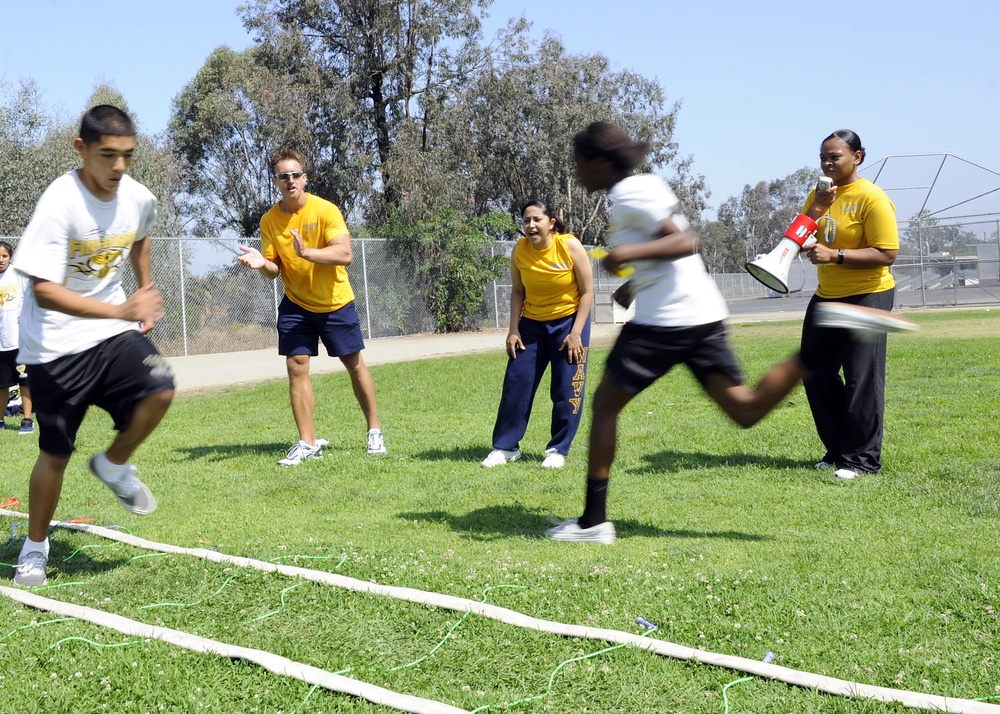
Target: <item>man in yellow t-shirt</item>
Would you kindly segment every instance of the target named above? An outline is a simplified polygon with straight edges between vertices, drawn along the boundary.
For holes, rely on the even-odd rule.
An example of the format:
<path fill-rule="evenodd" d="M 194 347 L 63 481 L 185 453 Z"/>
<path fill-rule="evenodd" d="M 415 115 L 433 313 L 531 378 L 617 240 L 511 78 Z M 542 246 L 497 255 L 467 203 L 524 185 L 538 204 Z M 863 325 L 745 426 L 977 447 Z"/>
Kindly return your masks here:
<path fill-rule="evenodd" d="M 361 355 L 364 344 L 347 270 L 352 260 L 350 234 L 338 206 L 305 191 L 307 177 L 302 156 L 295 151 L 283 150 L 271 160 L 272 179 L 282 199 L 263 216 L 260 223 L 262 247 L 260 251 L 243 245 L 239 261 L 270 279 L 282 276 L 285 294 L 278 310 L 277 328 L 279 337 L 278 352 L 286 357 L 292 411 L 301 438 L 277 464 L 284 466 L 294 466 L 309 458 L 322 458 L 322 447 L 328 442 L 316 439 L 313 415 L 315 400 L 309 373 L 310 357 L 318 354 L 318 344 L 321 339 L 330 356 L 338 356 L 349 373 L 354 391 L 368 425 L 367 451 L 371 454 L 385 454 L 386 449 L 379 423 L 373 379 Z"/>

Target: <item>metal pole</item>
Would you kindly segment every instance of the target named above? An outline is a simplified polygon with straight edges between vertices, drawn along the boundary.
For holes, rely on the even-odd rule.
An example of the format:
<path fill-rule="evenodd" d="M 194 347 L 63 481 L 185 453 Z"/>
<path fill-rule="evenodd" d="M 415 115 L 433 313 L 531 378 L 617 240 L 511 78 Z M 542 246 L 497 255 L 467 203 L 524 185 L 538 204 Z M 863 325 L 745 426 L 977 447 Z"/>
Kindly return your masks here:
<path fill-rule="evenodd" d="M 362 265 L 366 312 L 367 338 L 371 340 L 371 302 L 370 298 L 366 254 L 366 250 L 367 240 L 361 239 L 362 255 Z"/>
<path fill-rule="evenodd" d="M 275 280 L 271 281 L 272 289 L 272 299 L 274 311 L 274 324 L 277 325 L 277 320 L 279 304 L 278 291 L 277 285 L 280 278 L 280 275 Z"/>
<path fill-rule="evenodd" d="M 180 273 L 180 288 L 181 306 L 182 324 L 183 352 L 184 356 L 188 356 L 188 341 L 186 313 L 185 266 L 183 248 L 183 240 L 178 237 L 178 248 L 179 258 L 178 265 Z"/>
<path fill-rule="evenodd" d="M 500 329 L 499 308 L 498 293 L 497 278 L 492 281 L 493 285 L 493 291 L 495 314 L 495 323 L 496 329 Z M 491 246 L 491 258 L 495 256 L 495 246 Z"/>
<path fill-rule="evenodd" d="M 922 227 L 918 221 L 917 229 L 918 249 L 920 258 L 919 263 L 920 274 L 921 306 L 926 308 L 926 296 L 925 294 L 926 288 L 924 272 L 924 254 L 923 249 L 924 243 L 922 239 Z"/>

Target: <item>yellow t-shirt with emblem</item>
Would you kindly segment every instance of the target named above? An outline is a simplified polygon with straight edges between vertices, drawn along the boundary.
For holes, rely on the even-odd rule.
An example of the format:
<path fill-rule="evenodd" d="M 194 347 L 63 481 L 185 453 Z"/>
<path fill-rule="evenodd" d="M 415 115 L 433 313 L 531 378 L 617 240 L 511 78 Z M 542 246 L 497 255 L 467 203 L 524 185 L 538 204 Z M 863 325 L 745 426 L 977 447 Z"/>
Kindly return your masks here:
<path fill-rule="evenodd" d="M 899 250 L 899 240 L 894 205 L 882 189 L 867 179 L 861 178 L 837 189 L 837 196 L 831 207 L 818 221 L 817 241 L 831 248 L 850 250 L 871 247 L 887 250 Z M 834 263 L 818 265 L 818 288 L 815 294 L 823 298 L 833 299 L 856 295 L 882 292 L 893 288 L 896 284 L 888 266 L 868 267 L 856 267 Z M 816 191 L 812 191 L 806 201 L 803 212 L 811 205 Z"/>
<path fill-rule="evenodd" d="M 267 260 L 280 260 L 281 274 L 286 296 L 293 302 L 311 312 L 322 313 L 335 312 L 355 299 L 345 266 L 315 264 L 296 255 L 291 230 L 297 230 L 307 248 L 324 248 L 336 237 L 349 233 L 346 223 L 337 205 L 309 193 L 305 205 L 293 214 L 283 213 L 279 202 L 263 216 L 260 223 L 262 246 L 261 253 Z"/>
<path fill-rule="evenodd" d="M 539 321 L 553 320 L 574 314 L 579 306 L 580 293 L 576 278 L 573 259 L 569 251 L 567 240 L 576 237 L 570 234 L 553 233 L 550 245 L 542 250 L 535 249 L 526 237 L 519 239 L 514 251 L 514 263 L 518 269 L 525 289 L 525 299 L 522 316 Z"/>

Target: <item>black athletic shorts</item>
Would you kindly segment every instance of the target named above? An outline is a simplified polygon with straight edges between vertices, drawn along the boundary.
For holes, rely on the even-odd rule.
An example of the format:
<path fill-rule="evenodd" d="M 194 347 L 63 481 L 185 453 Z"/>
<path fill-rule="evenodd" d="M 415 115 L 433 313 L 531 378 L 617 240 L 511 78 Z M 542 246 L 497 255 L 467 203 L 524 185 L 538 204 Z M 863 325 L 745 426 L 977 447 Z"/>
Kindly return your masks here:
<path fill-rule="evenodd" d="M 698 326 L 670 327 L 651 326 L 629 322 L 625 324 L 606 362 L 605 372 L 624 393 L 636 395 L 648 387 L 678 364 L 685 364 L 704 388 L 710 374 L 719 373 L 730 378 L 739 385 L 745 380 L 728 341 L 725 326 L 721 321 Z"/>
<path fill-rule="evenodd" d="M 17 359 L 18 349 L 7 351 L 0 351 L 0 389 L 5 388 L 9 388 L 18 384 L 24 380 L 24 370 L 22 366 L 19 370 Z"/>
<path fill-rule="evenodd" d="M 148 339 L 137 331 L 129 330 L 81 353 L 63 356 L 49 363 L 27 366 L 28 381 L 33 401 L 33 411 L 39 425 L 39 449 L 54 456 L 68 456 L 74 451 L 77 432 L 89 406 L 94 405 L 108 412 L 113 419 L 115 428 L 120 431 L 127 426 L 135 403 L 151 394 L 174 389 L 173 374 L 168 364 Z"/>

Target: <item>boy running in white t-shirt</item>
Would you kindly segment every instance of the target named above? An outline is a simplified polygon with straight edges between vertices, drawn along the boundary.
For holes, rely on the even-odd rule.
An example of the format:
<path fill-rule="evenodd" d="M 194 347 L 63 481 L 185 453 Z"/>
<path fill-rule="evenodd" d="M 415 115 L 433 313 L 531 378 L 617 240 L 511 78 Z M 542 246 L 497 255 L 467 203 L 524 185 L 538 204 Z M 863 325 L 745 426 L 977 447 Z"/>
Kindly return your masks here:
<path fill-rule="evenodd" d="M 163 315 L 163 302 L 151 279 L 149 232 L 156 217 L 156 199 L 149 190 L 126 175 L 135 151 L 135 127 L 128 115 L 113 106 L 100 105 L 85 112 L 74 148 L 84 165 L 57 178 L 41 196 L 11 265 L 30 280 L 21 315 L 19 360 L 26 365 L 39 429 L 39 454 L 31 474 L 29 492 L 29 533 L 22 549 L 14 579 L 16 586 L 44 585 L 49 547 L 47 532 L 61 493 L 63 476 L 75 446 L 76 434 L 89 406 L 96 405 L 111 414 L 118 433 L 106 451 L 90 458 L 89 470 L 112 490 L 119 502 L 132 513 L 146 516 L 157 507 L 152 493 L 137 477 L 129 458 L 158 425 L 172 401 L 175 383 L 169 366 L 145 335 Z M 130 261 L 140 289 L 127 299 L 120 281 L 126 260 Z"/>

